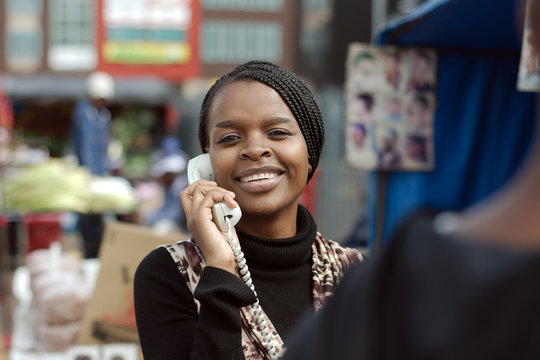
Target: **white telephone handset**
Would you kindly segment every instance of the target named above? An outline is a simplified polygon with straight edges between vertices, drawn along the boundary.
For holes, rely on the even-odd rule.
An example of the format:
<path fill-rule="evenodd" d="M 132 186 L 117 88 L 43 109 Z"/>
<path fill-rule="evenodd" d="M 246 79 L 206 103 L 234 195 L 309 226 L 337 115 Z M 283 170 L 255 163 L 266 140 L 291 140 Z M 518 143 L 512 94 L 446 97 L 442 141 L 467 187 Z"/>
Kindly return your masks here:
<path fill-rule="evenodd" d="M 200 179 L 207 179 L 205 180 L 215 181 L 215 179 L 209 155 L 208 153 L 204 153 L 188 161 L 187 172 L 188 180 L 190 184 Z M 229 219 L 231 227 L 234 227 L 241 217 L 242 215 L 239 205 L 235 208 L 231 208 L 222 202 L 214 204 L 212 211 L 213 220 L 221 231 L 228 231 L 227 217 Z"/>
<path fill-rule="evenodd" d="M 235 226 L 242 216 L 240 207 L 231 208 L 223 202 L 218 202 L 213 205 L 212 214 L 213 220 L 221 231 L 228 232 L 227 240 L 231 247 L 238 263 L 238 271 L 243 281 L 249 286 L 256 296 L 257 296 L 244 256 L 239 244 L 233 238 L 231 229 Z M 190 184 L 200 179 L 215 181 L 209 154 L 205 153 L 189 160 L 187 170 L 188 180 Z M 277 359 L 280 355 L 275 349 L 270 333 L 257 298 L 256 302 L 252 306 L 256 319 L 256 323 L 260 332 L 263 337 L 263 344 L 269 354 L 271 359 Z"/>

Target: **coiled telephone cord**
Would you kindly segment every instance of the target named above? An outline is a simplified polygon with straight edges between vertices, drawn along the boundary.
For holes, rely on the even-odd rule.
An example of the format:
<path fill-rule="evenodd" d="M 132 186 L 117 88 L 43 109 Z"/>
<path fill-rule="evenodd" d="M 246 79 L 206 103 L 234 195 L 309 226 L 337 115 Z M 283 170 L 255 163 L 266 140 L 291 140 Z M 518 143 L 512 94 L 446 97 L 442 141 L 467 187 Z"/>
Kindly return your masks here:
<path fill-rule="evenodd" d="M 227 227 L 228 225 L 227 236 L 227 240 L 232 249 L 238 264 L 238 270 L 242 280 L 248 285 L 255 295 L 257 299 L 252 305 L 255 316 L 255 320 L 257 328 L 263 337 L 263 345 L 270 356 L 271 360 L 278 359 L 278 354 L 274 348 L 265 318 L 262 314 L 258 299 L 245 258 L 245 257 L 238 242 L 236 242 L 232 234 L 232 227 L 230 223 L 230 218 L 226 216 Z"/>

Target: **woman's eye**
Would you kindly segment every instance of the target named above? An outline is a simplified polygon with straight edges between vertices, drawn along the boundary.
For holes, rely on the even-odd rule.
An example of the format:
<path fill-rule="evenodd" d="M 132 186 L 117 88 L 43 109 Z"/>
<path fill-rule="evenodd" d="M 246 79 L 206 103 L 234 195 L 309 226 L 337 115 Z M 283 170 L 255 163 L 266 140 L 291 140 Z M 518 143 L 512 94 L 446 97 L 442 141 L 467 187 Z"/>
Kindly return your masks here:
<path fill-rule="evenodd" d="M 230 135 L 226 135 L 218 139 L 217 143 L 220 144 L 224 144 L 231 143 L 237 141 L 240 137 L 236 135 L 232 135 L 232 134 Z"/>
<path fill-rule="evenodd" d="M 290 136 L 294 134 L 289 131 L 284 130 L 280 129 L 274 129 L 268 132 L 269 136 L 274 137 L 282 138 Z"/>

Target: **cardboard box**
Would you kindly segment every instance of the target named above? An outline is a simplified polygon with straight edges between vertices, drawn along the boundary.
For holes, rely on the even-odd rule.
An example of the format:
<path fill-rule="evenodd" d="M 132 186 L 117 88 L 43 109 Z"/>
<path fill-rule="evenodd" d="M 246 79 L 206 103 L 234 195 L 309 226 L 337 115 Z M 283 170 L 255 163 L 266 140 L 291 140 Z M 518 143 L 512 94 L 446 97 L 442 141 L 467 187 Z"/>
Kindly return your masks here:
<path fill-rule="evenodd" d="M 167 235 L 158 235 L 149 228 L 144 226 L 118 222 L 111 222 L 106 225 L 98 256 L 101 264 L 94 292 L 89 302 L 83 318 L 83 327 L 78 339 L 78 344 L 133 343 L 138 343 L 138 338 L 135 321 L 133 298 L 133 278 L 138 265 L 147 254 L 161 244 L 172 243 L 189 238 L 187 234 L 179 233 Z"/>

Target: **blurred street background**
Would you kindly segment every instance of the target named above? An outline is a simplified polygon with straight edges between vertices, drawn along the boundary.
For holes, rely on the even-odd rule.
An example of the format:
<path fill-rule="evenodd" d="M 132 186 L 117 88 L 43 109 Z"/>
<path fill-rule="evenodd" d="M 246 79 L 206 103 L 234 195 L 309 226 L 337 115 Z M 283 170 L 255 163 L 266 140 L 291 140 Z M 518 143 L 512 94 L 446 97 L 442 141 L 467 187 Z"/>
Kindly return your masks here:
<path fill-rule="evenodd" d="M 476 0 L 478 7 L 465 0 L 15 0 L 0 0 L 0 335 L 0 360 L 7 358 L 13 327 L 12 313 L 16 303 L 11 294 L 14 272 L 25 263 L 25 255 L 58 242 L 81 258 L 96 259 L 106 223 L 118 221 L 147 228 L 162 236 L 185 236 L 187 232 L 176 195 L 185 183 L 186 160 L 201 153 L 198 140 L 198 115 L 204 95 L 215 79 L 246 60 L 257 59 L 276 63 L 300 75 L 315 93 L 324 117 L 326 136 L 319 167 L 300 200 L 313 213 L 322 235 L 368 252 L 381 246 L 403 215 L 416 206 L 427 205 L 458 210 L 489 194 L 509 177 L 526 153 L 533 127 L 534 96 L 514 91 L 520 52 L 524 0 L 503 0 L 492 6 L 487 0 Z M 351 43 L 371 43 L 427 47 L 439 49 L 438 69 L 446 69 L 439 81 L 435 130 L 436 170 L 430 173 L 370 172 L 346 165 L 345 83 L 348 48 Z M 94 158 L 87 146 L 100 147 L 104 161 Z M 504 116 L 510 114 L 522 124 L 518 132 Z M 94 119 L 93 126 L 82 125 L 86 119 Z M 473 17 L 477 8 L 488 12 Z M 496 73 L 501 83 L 492 84 Z M 468 88 L 473 83 L 476 93 Z"/>

